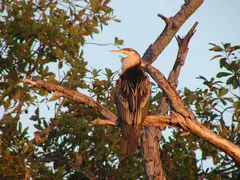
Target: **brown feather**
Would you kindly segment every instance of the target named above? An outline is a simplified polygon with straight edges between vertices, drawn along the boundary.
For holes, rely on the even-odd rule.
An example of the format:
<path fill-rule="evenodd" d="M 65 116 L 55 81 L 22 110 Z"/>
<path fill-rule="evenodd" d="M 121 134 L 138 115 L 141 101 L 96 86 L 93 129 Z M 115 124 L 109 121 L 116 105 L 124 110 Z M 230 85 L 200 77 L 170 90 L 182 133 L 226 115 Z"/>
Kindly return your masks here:
<path fill-rule="evenodd" d="M 121 149 L 122 154 L 133 154 L 138 147 L 138 139 L 140 127 L 146 117 L 147 116 L 150 102 L 150 83 L 147 77 L 142 69 L 141 70 L 140 64 L 127 69 L 120 77 L 117 81 L 116 86 L 116 96 L 115 100 L 117 107 L 118 114 L 120 122 L 120 126 L 122 130 Z"/>

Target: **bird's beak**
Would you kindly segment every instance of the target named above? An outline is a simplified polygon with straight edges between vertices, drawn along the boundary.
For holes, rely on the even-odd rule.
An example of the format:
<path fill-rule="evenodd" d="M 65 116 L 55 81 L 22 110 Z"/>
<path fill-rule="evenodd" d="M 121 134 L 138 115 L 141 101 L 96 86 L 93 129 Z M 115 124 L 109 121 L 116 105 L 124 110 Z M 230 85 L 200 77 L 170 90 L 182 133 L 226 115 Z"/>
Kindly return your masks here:
<path fill-rule="evenodd" d="M 110 52 L 113 52 L 122 53 L 122 52 L 121 48 L 120 50 L 110 50 Z"/>

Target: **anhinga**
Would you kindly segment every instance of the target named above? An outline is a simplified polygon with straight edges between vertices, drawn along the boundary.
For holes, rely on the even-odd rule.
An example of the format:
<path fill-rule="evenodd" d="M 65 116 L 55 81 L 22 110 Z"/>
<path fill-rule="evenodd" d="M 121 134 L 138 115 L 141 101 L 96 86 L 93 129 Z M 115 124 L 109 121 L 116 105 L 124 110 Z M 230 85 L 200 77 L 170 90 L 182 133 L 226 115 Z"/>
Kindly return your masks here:
<path fill-rule="evenodd" d="M 141 67 L 142 61 L 138 52 L 133 49 L 129 48 L 125 48 L 120 50 L 113 50 L 110 52 L 118 52 L 127 55 L 122 61 L 122 71 L 120 76 L 116 83 L 115 104 L 116 102 L 119 123 L 122 130 L 122 137 L 120 143 L 120 150 L 123 155 L 130 155 L 136 152 L 139 145 L 138 140 L 139 135 L 142 131 L 141 125 L 146 117 L 148 113 L 150 101 L 150 84 L 149 80 L 147 76 Z"/>

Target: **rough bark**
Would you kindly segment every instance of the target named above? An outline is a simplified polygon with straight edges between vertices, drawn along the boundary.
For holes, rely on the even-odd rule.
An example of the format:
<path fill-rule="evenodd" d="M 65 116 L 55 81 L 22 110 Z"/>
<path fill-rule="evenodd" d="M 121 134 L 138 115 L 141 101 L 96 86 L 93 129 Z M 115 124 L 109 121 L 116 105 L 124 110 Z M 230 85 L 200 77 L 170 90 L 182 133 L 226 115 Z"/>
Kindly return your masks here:
<path fill-rule="evenodd" d="M 149 46 L 149 47 L 142 57 L 143 60 L 149 64 L 155 61 L 159 55 L 169 43 L 179 29 L 190 16 L 200 7 L 204 0 L 192 0 L 194 1 L 189 1 L 184 4 L 179 12 L 172 18 L 168 18 L 160 14 L 158 16 L 162 18 L 166 22 L 166 26 L 164 30 L 153 44 Z M 197 22 L 190 30 L 183 40 L 178 35 L 177 40 L 179 47 L 177 58 L 173 68 L 169 75 L 169 82 L 171 83 L 172 87 L 176 88 L 178 83 L 177 83 L 180 71 L 183 65 L 187 55 L 188 49 L 188 44 L 195 31 L 197 24 Z M 151 157 L 147 156 L 143 153 L 144 157 L 146 174 L 148 175 L 149 179 L 162 179 L 162 180 L 166 179 L 166 175 L 164 173 L 161 162 L 159 148 L 152 152 L 151 153 Z M 149 127 L 144 130 L 143 138 L 148 137 L 148 141 L 142 141 L 142 147 L 147 148 L 143 152 L 151 151 L 152 146 L 159 146 L 159 142 L 161 138 L 161 128 L 157 128 Z M 166 115 L 169 110 L 170 105 L 167 101 L 165 94 L 160 98 L 160 102 L 158 110 L 158 115 Z M 154 167 L 152 166 L 152 162 L 156 162 Z M 149 135 L 144 136 L 145 133 Z M 147 174 L 149 173 L 155 173 L 153 174 Z"/>
<path fill-rule="evenodd" d="M 157 179 L 158 180 L 166 180 L 166 175 L 163 169 L 162 160 L 161 162 L 160 156 L 159 145 L 159 141 L 161 138 L 161 133 L 159 128 L 150 127 L 146 127 L 144 131 L 146 131 L 142 134 L 141 138 L 141 142 L 142 154 L 144 159 L 144 163 L 143 166 L 145 170 L 146 176 L 147 174 L 148 179 L 153 180 Z"/>

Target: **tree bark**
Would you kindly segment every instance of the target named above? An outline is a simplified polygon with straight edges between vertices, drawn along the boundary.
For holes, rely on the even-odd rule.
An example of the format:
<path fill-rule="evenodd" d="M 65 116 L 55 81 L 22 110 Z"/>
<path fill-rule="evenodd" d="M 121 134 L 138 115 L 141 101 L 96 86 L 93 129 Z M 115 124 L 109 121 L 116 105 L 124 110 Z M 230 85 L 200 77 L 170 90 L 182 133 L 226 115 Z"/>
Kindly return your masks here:
<path fill-rule="evenodd" d="M 180 28 L 191 15 L 200 7 L 204 0 L 190 0 L 185 2 L 181 9 L 174 17 L 169 19 L 164 16 L 160 14 L 158 16 L 162 18 L 166 22 L 166 26 L 164 30 L 153 44 L 149 46 L 149 47 L 142 57 L 143 60 L 149 64 L 155 61 L 156 59 L 169 43 Z M 179 50 L 176 61 L 172 70 L 169 76 L 169 81 L 174 88 L 176 88 L 179 74 L 182 66 L 183 66 L 188 50 L 188 44 L 195 31 L 197 24 L 196 22 L 195 24 L 188 33 L 182 42 L 180 37 L 177 38 L 179 47 Z M 167 179 L 166 178 L 160 158 L 160 153 L 159 148 L 151 152 L 151 157 L 146 156 L 143 152 L 144 157 L 145 165 L 145 171 L 149 178 L 150 179 L 155 178 L 161 180 Z M 143 134 L 142 138 L 148 137 L 148 141 L 145 141 L 142 139 L 142 147 L 147 148 L 142 152 L 151 151 L 152 146 L 159 146 L 160 138 L 156 138 L 161 136 L 161 128 L 146 128 Z M 160 98 L 160 102 L 158 110 L 159 115 L 165 115 L 168 111 L 170 106 L 168 103 L 165 94 Z M 154 167 L 151 162 L 156 162 Z M 155 173 L 153 174 L 147 174 L 149 173 Z M 156 170 L 158 167 L 158 171 Z"/>

